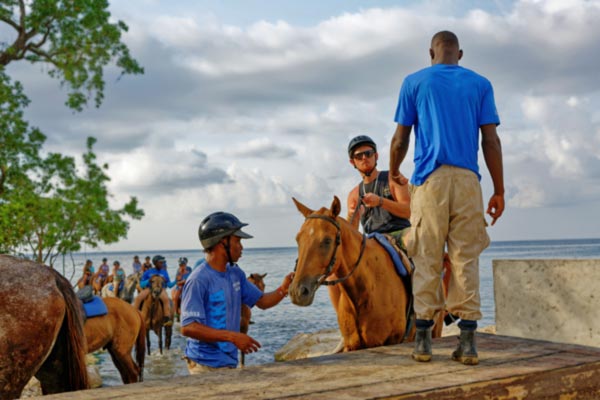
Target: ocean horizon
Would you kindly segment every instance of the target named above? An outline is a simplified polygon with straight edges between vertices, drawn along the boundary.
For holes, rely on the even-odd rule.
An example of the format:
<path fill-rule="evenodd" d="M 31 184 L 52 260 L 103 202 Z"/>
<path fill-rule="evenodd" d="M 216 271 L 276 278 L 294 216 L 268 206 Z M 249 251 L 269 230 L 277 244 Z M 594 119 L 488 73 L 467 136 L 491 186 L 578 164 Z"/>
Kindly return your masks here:
<path fill-rule="evenodd" d="M 171 252 L 182 252 L 189 253 L 198 252 L 203 254 L 203 250 L 200 247 L 196 248 L 164 249 L 145 249 L 141 250 L 137 249 L 111 250 L 95 250 L 97 249 L 74 252 L 73 255 L 90 254 L 115 254 L 126 253 L 124 254 L 136 253 L 142 259 L 147 255 L 164 253 Z M 580 238 L 558 239 L 534 239 L 512 240 L 492 241 L 489 247 L 500 246 L 524 244 L 526 245 L 547 244 L 551 242 L 564 244 L 579 243 L 585 243 L 586 241 L 592 243 L 600 240 L 600 236 L 599 238 Z M 271 246 L 267 247 L 263 246 L 257 247 L 244 246 L 244 251 L 255 251 L 275 249 L 296 249 L 298 246 Z"/>

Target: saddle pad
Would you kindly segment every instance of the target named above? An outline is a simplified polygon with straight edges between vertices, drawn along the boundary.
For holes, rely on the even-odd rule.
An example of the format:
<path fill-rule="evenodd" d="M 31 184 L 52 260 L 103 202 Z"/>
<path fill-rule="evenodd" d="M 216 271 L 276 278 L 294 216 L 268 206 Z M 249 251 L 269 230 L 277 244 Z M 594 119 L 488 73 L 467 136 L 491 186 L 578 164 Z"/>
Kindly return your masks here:
<path fill-rule="evenodd" d="M 107 307 L 103 301 L 100 296 L 94 296 L 91 302 L 83 303 L 83 307 L 87 318 L 105 315 L 108 313 Z"/>
<path fill-rule="evenodd" d="M 376 232 L 374 232 L 366 236 L 369 238 L 375 238 L 378 242 L 389 254 L 393 261 L 396 271 L 400 277 L 405 278 L 409 276 L 408 272 L 401 259 L 398 253 L 383 234 Z"/>

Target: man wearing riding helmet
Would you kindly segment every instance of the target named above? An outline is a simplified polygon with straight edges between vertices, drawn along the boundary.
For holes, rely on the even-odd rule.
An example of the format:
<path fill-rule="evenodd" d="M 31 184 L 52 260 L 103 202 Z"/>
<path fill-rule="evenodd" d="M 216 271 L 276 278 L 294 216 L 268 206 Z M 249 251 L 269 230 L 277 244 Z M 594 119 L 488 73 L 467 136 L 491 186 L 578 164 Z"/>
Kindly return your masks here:
<path fill-rule="evenodd" d="M 188 337 L 185 353 L 190 373 L 195 374 L 219 368 L 236 368 L 238 363 L 238 349 L 246 354 L 257 351 L 260 347 L 260 343 L 251 337 L 240 332 L 241 305 L 245 304 L 251 307 L 256 305 L 263 310 L 277 305 L 287 294 L 289 286 L 293 278 L 293 272 L 287 275 L 278 289 L 269 293 L 263 293 L 246 279 L 246 275 L 236 263 L 242 255 L 241 239 L 248 239 L 253 237 L 240 229 L 247 224 L 228 212 L 215 212 L 201 221 L 198 234 L 200 241 L 206 255 L 206 260 L 192 271 L 183 288 L 181 310 L 181 334 Z"/>
<path fill-rule="evenodd" d="M 362 135 L 353 138 L 348 145 L 349 162 L 357 169 L 363 180 L 349 193 L 347 202 L 348 208 L 348 220 L 358 229 L 359 216 L 365 233 L 369 234 L 373 232 L 387 233 L 396 239 L 397 245 L 403 248 L 402 238 L 410 226 L 410 196 L 406 185 L 400 185 L 390 179 L 388 171 L 378 171 L 377 166 L 378 156 L 376 143 L 368 136 Z M 357 210 L 359 215 L 354 215 Z"/>
<path fill-rule="evenodd" d="M 137 309 L 141 309 L 141 305 L 150 293 L 150 289 L 148 286 L 152 277 L 156 275 L 160 275 L 164 278 L 163 289 L 159 297 L 163 305 L 164 319 L 164 325 L 172 325 L 173 314 L 167 292 L 165 287 L 172 287 L 176 283 L 171 281 L 168 272 L 165 267 L 166 259 L 161 255 L 157 255 L 152 258 L 153 268 L 146 270 L 143 274 L 140 281 L 140 285 L 143 289 L 134 300 L 134 307 Z"/>

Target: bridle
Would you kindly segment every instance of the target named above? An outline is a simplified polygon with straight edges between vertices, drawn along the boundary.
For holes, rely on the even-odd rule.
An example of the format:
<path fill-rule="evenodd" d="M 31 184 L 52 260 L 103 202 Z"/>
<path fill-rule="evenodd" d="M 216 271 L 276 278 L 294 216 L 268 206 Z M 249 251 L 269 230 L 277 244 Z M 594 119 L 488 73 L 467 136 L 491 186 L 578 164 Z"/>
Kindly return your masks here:
<path fill-rule="evenodd" d="M 339 224 L 335 219 L 328 216 L 317 214 L 311 214 L 305 218 L 308 219 L 321 219 L 333 224 L 336 228 L 336 233 L 335 246 L 329 263 L 324 274 L 319 277 L 317 281 L 317 286 L 321 285 L 332 286 L 344 281 L 352 275 L 359 265 L 363 255 L 366 243 L 366 236 L 363 232 L 360 252 L 357 260 L 349 273 L 344 277 L 331 281 L 326 281 L 326 279 L 331 273 L 336 262 L 337 249 L 341 243 L 341 229 Z M 296 261 L 296 267 L 297 265 L 297 259 Z M 296 270 L 295 266 L 294 270 Z"/>

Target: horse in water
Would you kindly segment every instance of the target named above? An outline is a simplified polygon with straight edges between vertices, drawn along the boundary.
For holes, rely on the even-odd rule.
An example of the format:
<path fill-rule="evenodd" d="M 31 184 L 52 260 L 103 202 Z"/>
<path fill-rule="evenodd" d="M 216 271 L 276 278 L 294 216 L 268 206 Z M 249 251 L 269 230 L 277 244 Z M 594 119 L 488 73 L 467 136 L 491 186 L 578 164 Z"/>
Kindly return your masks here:
<path fill-rule="evenodd" d="M 0 399 L 18 398 L 30 378 L 34 376 L 40 381 L 43 394 L 47 394 L 86 389 L 89 387 L 85 358 L 86 350 L 86 339 L 83 332 L 83 319 L 79 301 L 73 291 L 69 282 L 56 271 L 40 264 L 6 255 L 0 255 L 0 333 Z"/>
<path fill-rule="evenodd" d="M 404 340 L 414 340 L 415 329 L 414 323 L 407 334 L 407 323 L 410 317 L 410 293 L 395 269 L 390 254 L 374 239 L 368 239 L 343 218 L 339 217 L 341 206 L 339 199 L 335 196 L 331 207 L 314 211 L 294 199 L 297 209 L 306 218 L 296 238 L 298 245 L 298 256 L 295 276 L 288 292 L 293 303 L 300 306 L 308 306 L 312 303 L 316 290 L 322 285 L 337 284 L 340 295 L 336 309 L 339 327 L 344 341 L 344 351 L 351 351 L 359 349 L 400 343 Z M 441 335 L 443 313 L 438 313 L 434 330 L 434 338 Z"/>
<path fill-rule="evenodd" d="M 251 317 L 252 313 L 251 308 L 244 304 L 242 304 L 241 312 L 240 327 L 240 332 L 246 334 L 247 334 L 249 329 L 249 325 L 252 324 Z M 265 288 L 264 277 L 266 277 L 267 273 L 263 274 L 253 273 L 246 279 L 252 283 L 260 290 L 264 292 Z M 241 351 L 241 366 L 245 366 L 245 354 Z"/>
<path fill-rule="evenodd" d="M 165 326 L 164 325 L 164 320 L 165 314 L 163 309 L 163 305 L 160 299 L 160 295 L 163 289 L 163 285 L 165 281 L 163 277 L 159 275 L 153 275 L 149 281 L 150 295 L 143 301 L 141 311 L 146 327 L 146 338 L 148 355 L 151 355 L 150 344 L 150 330 L 154 331 L 158 338 L 158 342 L 160 354 L 162 354 L 163 344 L 163 338 L 162 334 L 163 330 L 163 325 L 165 329 L 165 348 L 170 350 L 172 331 L 172 326 Z"/>
<path fill-rule="evenodd" d="M 103 348 L 108 351 L 115 366 L 118 370 L 124 384 L 143 381 L 143 371 L 145 358 L 146 336 L 145 324 L 141 313 L 128 303 L 114 297 L 103 299 L 108 311 L 106 315 L 90 318 L 85 321 L 84 329 L 89 353 Z M 135 346 L 136 361 L 134 361 L 131 354 Z"/>
<path fill-rule="evenodd" d="M 111 297 L 117 297 L 131 304 L 133 302 L 134 294 L 136 289 L 139 284 L 141 273 L 134 273 L 127 276 L 123 282 L 122 276 L 118 274 L 115 277 L 112 283 L 105 284 L 102 289 L 101 294 L 102 298 Z M 123 283 L 122 287 L 119 291 L 121 281 Z"/>

